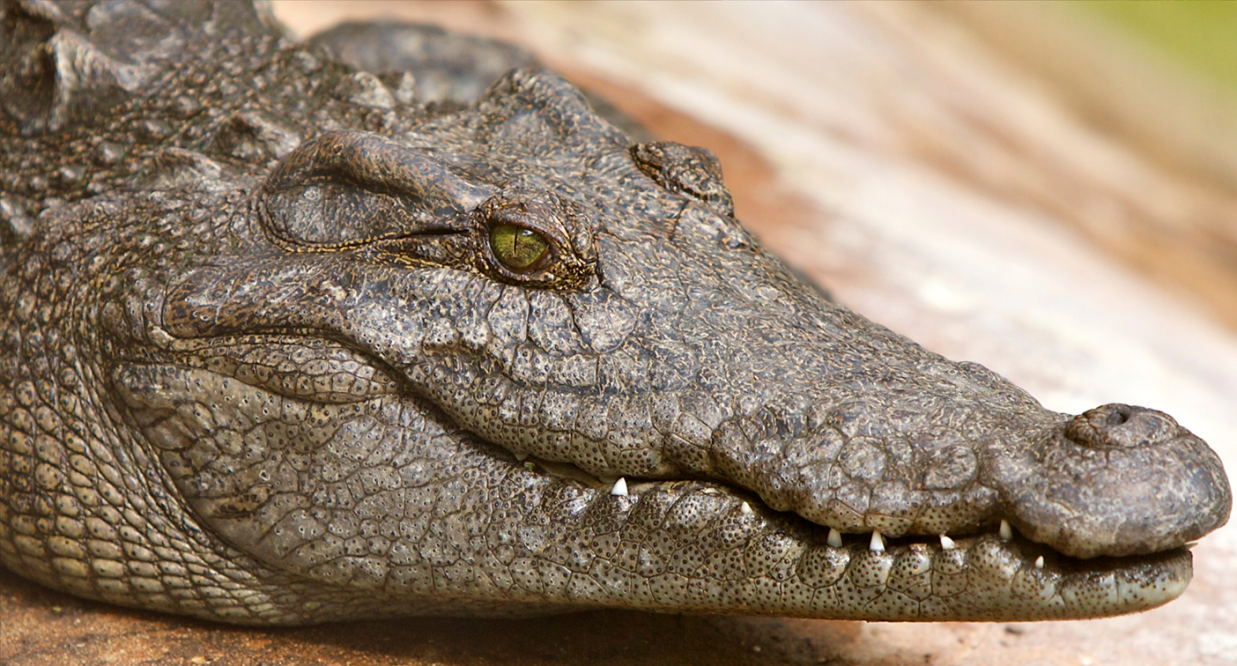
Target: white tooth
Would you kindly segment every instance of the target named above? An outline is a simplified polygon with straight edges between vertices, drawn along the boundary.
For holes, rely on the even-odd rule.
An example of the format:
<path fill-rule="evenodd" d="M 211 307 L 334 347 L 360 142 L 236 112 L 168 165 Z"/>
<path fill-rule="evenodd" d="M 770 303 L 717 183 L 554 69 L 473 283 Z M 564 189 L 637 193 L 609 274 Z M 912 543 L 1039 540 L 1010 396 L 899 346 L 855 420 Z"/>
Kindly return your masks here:
<path fill-rule="evenodd" d="M 1011 525 L 1006 520 L 1002 519 L 999 528 L 999 536 L 1001 540 L 1006 541 L 1012 540 L 1013 536 Z"/>
<path fill-rule="evenodd" d="M 628 488 L 624 477 L 620 477 L 614 484 L 610 491 L 611 496 L 628 496 Z"/>
<path fill-rule="evenodd" d="M 874 552 L 882 552 L 886 549 L 880 533 L 878 530 L 873 530 L 870 543 L 870 550 Z"/>
<path fill-rule="evenodd" d="M 843 544 L 841 534 L 836 528 L 830 528 L 826 543 L 831 547 L 836 548 L 841 548 Z"/>
<path fill-rule="evenodd" d="M 949 550 L 954 549 L 956 545 L 955 541 L 946 535 L 942 534 L 941 533 L 940 538 L 941 546 L 942 550 Z"/>
<path fill-rule="evenodd" d="M 753 510 L 748 502 L 744 501 L 741 505 L 741 513 L 746 514 L 744 515 L 749 515 L 753 514 Z"/>
<path fill-rule="evenodd" d="M 1035 569 L 1043 569 L 1045 563 L 1043 555 L 1038 556 L 1034 563 Z"/>
<path fill-rule="evenodd" d="M 528 458 L 529 454 L 526 452 L 515 452 L 514 455 L 518 462 L 523 462 Z"/>

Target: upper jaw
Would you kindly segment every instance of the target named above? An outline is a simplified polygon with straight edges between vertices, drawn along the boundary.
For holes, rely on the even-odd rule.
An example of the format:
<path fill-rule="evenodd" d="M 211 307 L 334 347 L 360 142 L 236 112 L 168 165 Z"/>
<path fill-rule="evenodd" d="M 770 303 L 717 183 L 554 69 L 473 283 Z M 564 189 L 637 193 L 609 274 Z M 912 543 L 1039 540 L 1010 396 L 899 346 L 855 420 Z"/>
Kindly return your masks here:
<path fill-rule="evenodd" d="M 1203 441 L 1162 412 L 1125 405 L 1105 405 L 1071 418 L 1030 404 L 1012 410 L 989 410 L 970 405 L 961 408 L 976 423 L 989 423 L 969 439 L 934 438 L 930 430 L 885 431 L 878 437 L 861 425 L 857 432 L 825 430 L 813 434 L 808 445 L 783 444 L 775 464 L 768 455 L 743 455 L 740 443 L 757 443 L 759 436 L 746 440 L 726 433 L 743 428 L 723 428 L 714 449 L 730 452 L 725 478 L 757 493 L 774 509 L 791 511 L 815 523 L 853 533 L 879 532 L 887 536 L 974 534 L 1012 528 L 1026 538 L 1070 558 L 1121 557 L 1153 554 L 1180 548 L 1225 524 L 1231 509 L 1231 489 L 1218 455 Z M 768 450 L 767 441 L 755 445 Z"/>

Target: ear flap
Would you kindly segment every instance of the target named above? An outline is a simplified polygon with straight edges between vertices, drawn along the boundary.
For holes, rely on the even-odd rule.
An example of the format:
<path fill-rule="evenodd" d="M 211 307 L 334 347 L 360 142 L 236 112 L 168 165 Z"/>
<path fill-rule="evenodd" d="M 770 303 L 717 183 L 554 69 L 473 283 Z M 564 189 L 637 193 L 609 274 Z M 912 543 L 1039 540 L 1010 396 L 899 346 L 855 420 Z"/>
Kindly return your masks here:
<path fill-rule="evenodd" d="M 232 30 L 275 33 L 277 25 L 247 2 L 211 3 L 199 0 L 142 4 L 134 0 L 104 2 L 92 0 L 0 0 L 0 131 L 28 136 L 53 132 L 75 123 L 88 123 L 101 112 L 132 97 L 152 93 L 160 76 L 173 64 L 185 61 L 187 52 L 210 49 L 209 32 L 217 43 L 220 35 Z"/>

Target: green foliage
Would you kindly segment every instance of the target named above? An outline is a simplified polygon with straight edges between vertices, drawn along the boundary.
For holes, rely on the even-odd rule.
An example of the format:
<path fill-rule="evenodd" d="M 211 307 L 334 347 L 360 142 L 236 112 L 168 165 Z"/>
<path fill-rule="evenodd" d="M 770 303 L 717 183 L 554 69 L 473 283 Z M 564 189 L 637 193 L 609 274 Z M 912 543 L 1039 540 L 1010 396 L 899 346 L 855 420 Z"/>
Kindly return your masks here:
<path fill-rule="evenodd" d="M 1130 33 L 1183 65 L 1218 80 L 1232 89 L 1237 89 L 1237 2 L 1229 0 L 1177 0 L 1119 1 L 1085 0 L 1075 4 L 1120 26 Z"/>

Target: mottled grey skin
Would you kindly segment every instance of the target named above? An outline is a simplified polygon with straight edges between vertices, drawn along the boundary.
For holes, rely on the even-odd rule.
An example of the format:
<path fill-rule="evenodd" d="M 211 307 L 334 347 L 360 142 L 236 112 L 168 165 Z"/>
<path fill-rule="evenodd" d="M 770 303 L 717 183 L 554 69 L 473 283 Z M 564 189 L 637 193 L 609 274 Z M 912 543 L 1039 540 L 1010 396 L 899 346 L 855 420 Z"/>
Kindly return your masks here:
<path fill-rule="evenodd" d="M 895 620 L 1002 620 L 1100 616 L 1148 608 L 1178 596 L 1191 576 L 1184 546 L 1227 520 L 1231 493 L 1218 457 L 1200 440 L 1159 411 L 1110 404 L 1075 417 L 1048 412 L 1023 391 L 978 365 L 950 362 L 830 301 L 795 277 L 737 223 L 715 159 L 703 150 L 634 139 L 594 112 L 571 85 L 535 67 L 506 74 L 477 99 L 418 89 L 417 80 L 457 81 L 465 92 L 477 77 L 421 58 L 413 75 L 355 71 L 318 46 L 293 45 L 268 18 L 241 3 L 48 3 L 4 1 L 0 37 L 0 562 L 20 575 L 87 597 L 237 623 L 302 623 L 405 614 L 522 614 L 602 607 Z M 533 229 L 549 242 L 549 253 L 530 270 L 511 270 L 490 245 L 499 224 Z M 322 38 L 343 51 L 361 29 Z M 993 534 L 1003 518 L 1018 532 L 1008 540 Z M 382 59 L 361 49 L 350 56 L 364 65 Z M 831 546 L 828 526 L 853 536 Z M 624 476 L 628 494 L 610 492 Z"/>

